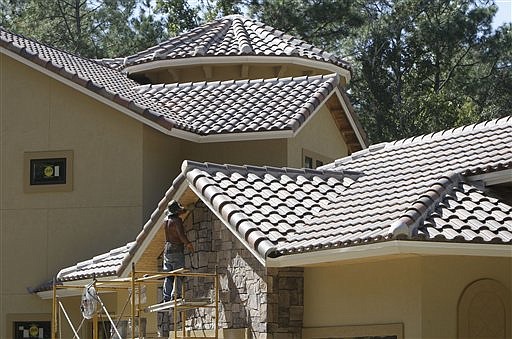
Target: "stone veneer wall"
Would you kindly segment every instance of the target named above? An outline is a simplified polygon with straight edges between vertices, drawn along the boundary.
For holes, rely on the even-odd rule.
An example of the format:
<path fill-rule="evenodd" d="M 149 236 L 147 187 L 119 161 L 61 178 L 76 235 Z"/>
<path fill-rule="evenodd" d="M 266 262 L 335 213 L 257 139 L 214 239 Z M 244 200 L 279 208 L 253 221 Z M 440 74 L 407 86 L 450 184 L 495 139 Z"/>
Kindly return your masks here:
<path fill-rule="evenodd" d="M 185 222 L 188 237 L 195 244 L 196 252 L 186 258 L 186 267 L 195 267 L 194 271 L 207 272 L 215 272 L 216 267 L 219 274 L 219 327 L 225 329 L 247 329 L 250 338 L 289 339 L 301 338 L 303 311 L 303 268 L 265 268 L 245 247 L 216 217 L 203 203 L 199 202 Z M 190 329 L 214 329 L 213 309 L 203 309 L 188 310 L 186 326 Z M 213 296 L 213 280 L 204 278 L 192 278 L 185 283 L 187 291 L 185 296 L 204 297 Z"/>

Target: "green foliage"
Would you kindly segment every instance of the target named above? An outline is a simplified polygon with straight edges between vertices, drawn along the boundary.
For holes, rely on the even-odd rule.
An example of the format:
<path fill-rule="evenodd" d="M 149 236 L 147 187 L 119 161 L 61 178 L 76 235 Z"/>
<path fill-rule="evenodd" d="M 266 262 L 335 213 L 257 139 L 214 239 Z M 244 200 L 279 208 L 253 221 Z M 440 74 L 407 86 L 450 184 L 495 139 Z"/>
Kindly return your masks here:
<path fill-rule="evenodd" d="M 510 84 L 510 65 L 499 69 L 497 60 L 504 60 L 503 39 L 491 30 L 491 22 L 496 10 L 495 6 L 475 0 L 433 0 L 429 1 L 415 0 L 404 0 L 394 4 L 387 1 L 371 1 L 366 8 L 369 19 L 354 41 L 355 59 L 354 65 L 356 70 L 351 90 L 355 105 L 373 142 L 402 138 L 449 128 L 511 113 L 510 108 L 499 104 L 492 108 L 492 112 L 485 113 L 489 108 L 490 90 L 505 92 L 504 84 Z"/>
<path fill-rule="evenodd" d="M 195 27 L 199 24 L 198 15 L 200 8 L 199 6 L 191 6 L 187 0 L 156 0 L 156 12 L 162 14 L 162 18 L 166 25 L 167 31 L 170 36 L 175 36 L 184 31 L 189 30 Z"/>
<path fill-rule="evenodd" d="M 277 28 L 289 34 L 300 37 L 314 45 L 333 52 L 340 52 L 340 46 L 343 46 L 359 26 L 363 25 L 365 19 L 361 7 L 356 5 L 361 1 L 331 0 L 283 0 L 269 1 L 263 0 L 261 1 L 253 1 L 247 5 L 248 11 L 262 22 Z"/>
<path fill-rule="evenodd" d="M 131 43 L 133 47 L 131 52 L 123 55 L 131 54 L 135 52 L 144 50 L 162 41 L 168 37 L 164 23 L 158 19 L 153 10 L 151 0 L 145 0 L 140 4 L 139 11 L 139 15 L 131 19 L 131 23 L 135 34 Z"/>
<path fill-rule="evenodd" d="M 13 30 L 49 44 L 80 55 L 90 57 L 97 57 L 118 55 L 124 53 L 126 49 L 123 42 L 131 39 L 133 33 L 128 24 L 135 7 L 135 0 L 107 0 L 103 1 L 81 0 L 55 0 L 51 1 L 39 0 L 20 1 L 12 0 L 7 3 L 8 14 L 2 17 L 3 25 Z"/>

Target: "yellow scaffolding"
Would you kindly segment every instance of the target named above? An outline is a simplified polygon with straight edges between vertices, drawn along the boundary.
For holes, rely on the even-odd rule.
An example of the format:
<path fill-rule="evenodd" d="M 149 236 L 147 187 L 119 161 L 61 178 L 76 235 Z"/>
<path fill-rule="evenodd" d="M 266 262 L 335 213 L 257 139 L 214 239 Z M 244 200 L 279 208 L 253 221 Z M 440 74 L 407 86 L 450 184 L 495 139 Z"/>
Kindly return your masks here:
<path fill-rule="evenodd" d="M 131 277 L 127 278 L 101 279 L 93 279 L 92 285 L 96 291 L 111 292 L 125 290 L 131 290 L 127 297 L 131 299 L 131 339 L 141 338 L 141 325 L 139 321 L 138 333 L 135 333 L 136 325 L 137 321 L 140 317 L 141 312 L 155 312 L 173 309 L 174 330 L 174 338 L 178 338 L 178 315 L 181 314 L 182 323 L 181 330 L 181 338 L 186 338 L 185 311 L 196 308 L 213 308 L 215 311 L 214 336 L 209 338 L 218 338 L 219 326 L 218 322 L 219 316 L 219 282 L 217 270 L 213 273 L 200 273 L 192 272 L 182 269 L 169 272 L 141 271 L 135 271 L 135 264 L 132 264 L 132 268 Z M 162 279 L 168 276 L 181 277 L 194 277 L 213 278 L 214 282 L 214 292 L 213 301 L 211 298 L 195 299 L 190 300 L 186 299 L 177 299 L 149 306 L 145 308 L 141 307 L 141 286 L 148 284 L 162 284 Z M 58 314 L 59 308 L 58 295 L 57 291 L 60 289 L 82 289 L 87 288 L 83 285 L 57 285 L 55 279 L 53 285 L 53 290 L 51 338 L 56 339 L 61 331 L 59 324 Z M 96 314 L 93 318 L 93 339 L 98 339 L 98 318 Z M 185 296 L 184 289 L 181 296 Z M 136 298 L 136 290 L 138 293 L 138 298 Z M 176 285 L 176 278 L 173 283 Z"/>

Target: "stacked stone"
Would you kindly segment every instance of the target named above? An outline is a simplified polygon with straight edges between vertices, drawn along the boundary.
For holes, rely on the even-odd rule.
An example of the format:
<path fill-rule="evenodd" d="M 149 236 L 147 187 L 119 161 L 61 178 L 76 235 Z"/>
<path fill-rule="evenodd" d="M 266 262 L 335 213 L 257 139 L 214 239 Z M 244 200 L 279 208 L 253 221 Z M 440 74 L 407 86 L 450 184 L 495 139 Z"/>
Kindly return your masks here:
<path fill-rule="evenodd" d="M 196 271 L 210 273 L 217 271 L 219 275 L 219 328 L 235 329 L 247 328 L 253 338 L 300 338 L 302 326 L 303 302 L 303 272 L 302 268 L 266 269 L 252 254 L 231 232 L 228 228 L 219 221 L 203 203 L 199 202 L 186 222 L 188 239 L 193 239 L 196 250 L 195 254 L 188 258 L 187 267 L 196 266 Z M 202 308 L 187 312 L 187 327 L 195 329 L 214 329 L 214 309 Z M 214 301 L 214 284 L 211 278 L 193 278 L 186 281 L 186 296 L 201 297 L 209 297 Z"/>
<path fill-rule="evenodd" d="M 269 286 L 268 297 L 268 333 L 273 333 L 272 338 L 279 339 L 283 338 L 290 339 L 301 338 L 302 323 L 304 306 L 303 297 L 303 287 L 304 281 L 302 268 L 282 268 L 278 269 L 268 269 L 267 281 Z"/>

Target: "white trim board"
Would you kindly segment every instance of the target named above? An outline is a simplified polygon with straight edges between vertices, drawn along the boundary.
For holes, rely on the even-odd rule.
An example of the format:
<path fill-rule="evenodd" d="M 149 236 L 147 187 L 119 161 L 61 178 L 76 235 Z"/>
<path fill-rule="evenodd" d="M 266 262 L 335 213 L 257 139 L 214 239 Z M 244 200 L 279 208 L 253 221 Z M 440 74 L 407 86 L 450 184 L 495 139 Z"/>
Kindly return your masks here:
<path fill-rule="evenodd" d="M 297 254 L 287 255 L 275 258 L 267 258 L 265 262 L 265 266 L 270 267 L 279 267 L 304 266 L 358 260 L 373 260 L 379 257 L 395 255 L 417 255 L 421 256 L 440 255 L 472 256 L 493 257 L 501 257 L 512 258 L 512 246 L 509 244 L 485 244 L 463 243 L 420 241 L 394 240 L 392 241 L 382 242 L 365 245 L 309 252 Z"/>
<path fill-rule="evenodd" d="M 346 69 L 324 61 L 320 61 L 297 57 L 283 56 L 213 56 L 211 57 L 193 57 L 176 59 L 159 60 L 128 66 L 122 71 L 130 73 L 128 74 L 154 70 L 162 68 L 206 65 L 251 64 L 278 64 L 276 65 L 290 64 L 315 68 L 320 69 L 339 74 L 345 78 L 347 83 L 351 80 L 351 73 Z"/>

